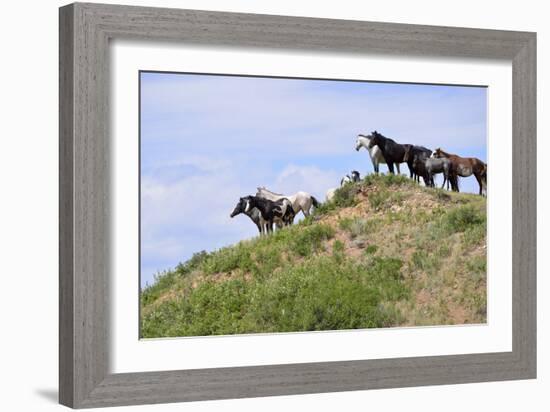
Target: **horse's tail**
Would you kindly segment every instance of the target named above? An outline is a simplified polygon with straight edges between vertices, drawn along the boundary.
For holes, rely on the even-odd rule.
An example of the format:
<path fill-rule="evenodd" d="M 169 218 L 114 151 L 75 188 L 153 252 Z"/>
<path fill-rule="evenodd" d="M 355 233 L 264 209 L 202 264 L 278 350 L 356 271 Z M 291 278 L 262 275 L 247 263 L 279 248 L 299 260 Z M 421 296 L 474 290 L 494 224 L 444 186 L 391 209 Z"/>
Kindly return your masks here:
<path fill-rule="evenodd" d="M 311 196 L 312 204 L 316 209 L 319 205 L 320 204 L 318 200 L 313 196 Z"/>

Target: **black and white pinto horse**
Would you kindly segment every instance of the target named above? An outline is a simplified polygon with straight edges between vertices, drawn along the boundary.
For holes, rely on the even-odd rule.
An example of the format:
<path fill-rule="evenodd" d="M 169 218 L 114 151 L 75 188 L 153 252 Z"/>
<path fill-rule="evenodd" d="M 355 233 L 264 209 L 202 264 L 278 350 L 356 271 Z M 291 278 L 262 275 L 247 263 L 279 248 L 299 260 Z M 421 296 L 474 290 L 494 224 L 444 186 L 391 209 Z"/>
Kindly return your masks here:
<path fill-rule="evenodd" d="M 340 186 L 341 187 L 348 183 L 353 182 L 359 182 L 360 180 L 360 174 L 357 170 L 352 170 L 350 175 L 347 174 L 341 179 Z M 328 189 L 325 196 L 325 200 L 328 202 L 332 200 L 333 199 L 338 188 L 332 188 Z"/>
<path fill-rule="evenodd" d="M 270 191 L 264 187 L 258 187 L 257 190 L 256 196 L 262 198 L 274 201 L 276 201 L 287 198 L 291 202 L 293 210 L 296 216 L 301 210 L 306 217 L 310 215 L 312 207 L 318 207 L 319 203 L 317 199 L 313 196 L 306 192 L 300 191 L 292 195 L 288 196 Z"/>
<path fill-rule="evenodd" d="M 256 226 L 260 234 L 263 234 L 265 231 L 265 227 L 267 223 L 263 218 L 260 211 L 256 208 L 252 208 L 245 212 L 246 207 L 246 203 L 245 199 L 241 197 L 238 202 L 234 209 L 230 215 L 231 219 L 232 218 L 240 214 L 244 214 L 248 216 Z"/>
<path fill-rule="evenodd" d="M 360 180 L 360 174 L 358 171 L 354 170 L 350 172 L 352 173 L 351 174 L 347 174 L 341 179 L 340 186 L 342 186 L 346 184 L 347 183 L 354 182 L 359 182 Z"/>
<path fill-rule="evenodd" d="M 256 196 L 247 196 L 243 198 L 245 206 L 244 213 L 246 213 L 255 208 L 259 210 L 261 217 L 265 222 L 265 228 L 264 233 L 268 233 L 273 231 L 273 225 L 275 224 L 279 227 L 291 225 L 295 217 L 295 213 L 293 209 L 292 204 L 289 199 L 284 198 L 274 201 Z"/>

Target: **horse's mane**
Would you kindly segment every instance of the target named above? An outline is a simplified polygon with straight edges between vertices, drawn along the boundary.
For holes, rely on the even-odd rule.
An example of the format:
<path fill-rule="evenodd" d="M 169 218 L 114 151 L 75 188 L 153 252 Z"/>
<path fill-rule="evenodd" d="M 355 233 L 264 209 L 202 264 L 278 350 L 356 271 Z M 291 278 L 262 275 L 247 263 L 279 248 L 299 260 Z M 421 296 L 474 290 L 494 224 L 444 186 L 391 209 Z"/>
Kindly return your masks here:
<path fill-rule="evenodd" d="M 439 147 L 440 148 L 437 148 L 434 152 L 438 151 L 445 155 L 446 156 L 450 156 L 461 157 L 459 156 L 445 151 Z"/>
<path fill-rule="evenodd" d="M 388 140 L 394 143 L 397 143 L 392 139 L 387 137 L 380 133 L 375 130 L 371 134 L 372 136 L 376 136 L 386 140 Z"/>
<path fill-rule="evenodd" d="M 268 192 L 273 195 L 278 196 L 285 196 L 285 195 L 271 191 L 265 187 L 259 187 L 257 188 L 258 192 L 264 191 Z"/>

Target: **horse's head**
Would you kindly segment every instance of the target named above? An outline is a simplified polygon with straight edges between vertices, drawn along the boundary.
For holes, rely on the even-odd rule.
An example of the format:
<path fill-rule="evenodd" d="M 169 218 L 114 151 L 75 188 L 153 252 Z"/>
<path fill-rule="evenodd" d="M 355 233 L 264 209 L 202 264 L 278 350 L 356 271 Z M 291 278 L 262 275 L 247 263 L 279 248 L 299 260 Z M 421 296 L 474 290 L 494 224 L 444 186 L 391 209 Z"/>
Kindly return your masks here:
<path fill-rule="evenodd" d="M 366 136 L 362 134 L 358 134 L 356 139 L 356 143 L 355 147 L 356 151 L 359 151 L 361 147 L 365 147 L 366 148 L 368 146 L 369 138 Z"/>
<path fill-rule="evenodd" d="M 369 142 L 368 147 L 369 149 L 377 145 L 379 145 L 379 147 L 382 143 L 383 136 L 375 130 L 368 136 Z"/>
<path fill-rule="evenodd" d="M 443 156 L 441 148 L 436 148 L 431 155 L 432 158 L 441 158 L 446 156 Z"/>
<path fill-rule="evenodd" d="M 351 177 L 353 182 L 358 182 L 360 179 L 360 173 L 358 171 L 354 170 L 351 173 Z"/>
<path fill-rule="evenodd" d="M 232 218 L 237 215 L 245 212 L 245 209 L 246 205 L 244 200 L 245 199 L 241 197 L 237 203 L 234 209 L 230 215 L 231 219 Z"/>

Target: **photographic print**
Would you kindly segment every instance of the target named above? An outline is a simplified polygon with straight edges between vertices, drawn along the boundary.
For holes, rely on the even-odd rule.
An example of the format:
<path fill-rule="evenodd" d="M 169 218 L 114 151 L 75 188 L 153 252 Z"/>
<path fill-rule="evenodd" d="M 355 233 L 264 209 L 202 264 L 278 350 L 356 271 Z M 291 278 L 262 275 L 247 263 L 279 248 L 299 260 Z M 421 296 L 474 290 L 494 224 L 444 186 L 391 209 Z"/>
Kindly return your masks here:
<path fill-rule="evenodd" d="M 487 87 L 450 85 L 141 71 L 139 75 L 140 193 L 140 338 L 153 338 L 479 324 L 487 321 L 486 258 L 487 218 Z"/>

